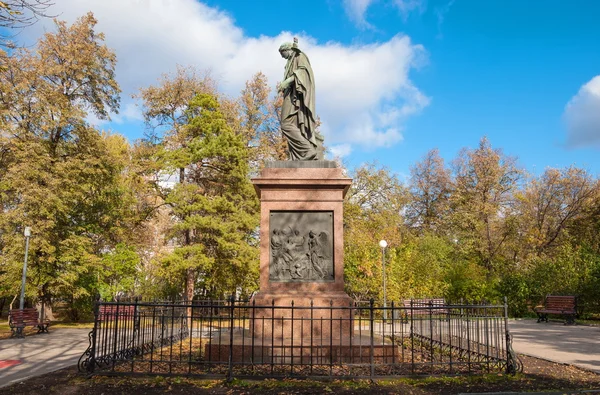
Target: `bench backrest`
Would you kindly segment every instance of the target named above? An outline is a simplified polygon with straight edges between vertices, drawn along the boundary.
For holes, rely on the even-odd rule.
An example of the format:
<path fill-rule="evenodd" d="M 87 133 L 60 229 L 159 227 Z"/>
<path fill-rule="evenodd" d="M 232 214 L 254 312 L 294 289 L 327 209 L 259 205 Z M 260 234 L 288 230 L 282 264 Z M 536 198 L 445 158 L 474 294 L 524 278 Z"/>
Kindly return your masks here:
<path fill-rule="evenodd" d="M 553 310 L 576 310 L 576 296 L 564 296 L 548 295 L 546 297 L 544 305 L 546 309 Z"/>
<path fill-rule="evenodd" d="M 39 320 L 39 314 L 37 308 L 26 308 L 24 309 L 18 309 L 10 310 L 9 313 L 11 323 L 16 324 L 23 324 L 27 325 L 32 324 L 37 324 Z"/>
<path fill-rule="evenodd" d="M 415 308 L 432 307 L 436 308 L 433 311 L 439 311 L 437 308 L 442 307 L 445 308 L 446 306 L 446 302 L 444 298 L 434 298 L 430 299 L 411 299 L 403 300 L 404 307 L 411 307 Z"/>
<path fill-rule="evenodd" d="M 120 318 L 130 318 L 134 317 L 135 313 L 135 305 L 100 305 L 98 313 L 98 320 L 101 321 L 110 320 L 114 320 L 117 316 Z"/>

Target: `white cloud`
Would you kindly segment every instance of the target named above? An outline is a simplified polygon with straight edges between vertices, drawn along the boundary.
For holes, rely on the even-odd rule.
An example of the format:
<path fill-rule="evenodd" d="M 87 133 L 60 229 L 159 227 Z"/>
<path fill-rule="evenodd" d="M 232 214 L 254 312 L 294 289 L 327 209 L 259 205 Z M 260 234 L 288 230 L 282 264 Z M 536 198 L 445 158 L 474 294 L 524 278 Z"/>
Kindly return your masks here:
<path fill-rule="evenodd" d="M 122 105 L 119 114 L 112 116 L 112 120 L 117 124 L 121 124 L 125 123 L 129 121 L 138 121 L 143 122 L 144 118 L 139 107 L 135 103 L 131 102 L 127 102 Z"/>
<path fill-rule="evenodd" d="M 368 8 L 377 0 L 343 0 L 343 7 L 350 20 L 355 23 L 358 28 L 367 28 L 372 29 L 373 27 L 366 19 L 366 15 Z M 416 12 L 421 14 L 426 11 L 427 1 L 425 0 L 391 0 L 390 3 L 397 8 L 403 20 L 406 21 L 411 13 Z"/>
<path fill-rule="evenodd" d="M 574 148 L 590 146 L 600 148 L 600 74 L 582 86 L 577 94 L 570 100 L 565 109 L 564 115 L 567 128 L 567 146 Z"/>
<path fill-rule="evenodd" d="M 194 0 L 163 1 L 159 0 L 62 0 L 54 5 L 53 12 L 70 23 L 91 10 L 98 20 L 97 30 L 105 33 L 107 45 L 116 51 L 118 62 L 116 75 L 123 91 L 121 112 L 113 121 L 120 124 L 140 120 L 139 110 L 132 105 L 131 95 L 140 88 L 156 83 L 161 74 L 175 71 L 176 65 L 192 65 L 201 70 L 210 70 L 212 76 L 219 80 L 221 90 L 230 95 L 237 96 L 247 80 L 260 70 L 265 74 L 273 88 L 282 77 L 285 62 L 276 50 L 283 41 L 291 41 L 292 33 L 283 31 L 276 36 L 247 37 L 227 13 L 207 6 Z M 428 104 L 430 100 L 409 80 L 409 72 L 426 61 L 426 53 L 422 46 L 413 44 L 408 36 L 398 35 L 383 43 L 346 46 L 334 42 L 318 43 L 314 38 L 299 34 L 300 47 L 309 57 L 315 72 L 317 113 L 320 117 L 327 145 L 359 145 L 368 148 L 392 145 L 402 140 L 402 125 L 405 118 L 418 112 Z M 45 21 L 27 30 L 27 34 L 41 35 L 41 29 L 52 30 L 50 21 Z M 363 1 L 365 9 L 370 1 Z"/>
<path fill-rule="evenodd" d="M 424 13 L 426 6 L 426 0 L 393 0 L 394 5 L 397 7 L 402 17 L 405 21 L 412 12 Z"/>
<path fill-rule="evenodd" d="M 445 18 L 453 4 L 454 4 L 455 0 L 449 0 L 444 6 L 435 8 L 434 12 L 437 18 L 437 25 L 438 33 L 436 37 L 436 38 L 440 39 L 443 38 L 443 34 L 441 28 Z"/>
<path fill-rule="evenodd" d="M 373 2 L 373 0 L 343 0 L 343 6 L 348 17 L 359 27 L 366 28 L 370 28 L 371 26 L 366 20 L 366 12 L 368 8 Z"/>
<path fill-rule="evenodd" d="M 336 145 L 328 148 L 331 153 L 332 158 L 343 158 L 348 156 L 352 152 L 352 148 L 350 144 L 339 144 L 341 145 Z"/>

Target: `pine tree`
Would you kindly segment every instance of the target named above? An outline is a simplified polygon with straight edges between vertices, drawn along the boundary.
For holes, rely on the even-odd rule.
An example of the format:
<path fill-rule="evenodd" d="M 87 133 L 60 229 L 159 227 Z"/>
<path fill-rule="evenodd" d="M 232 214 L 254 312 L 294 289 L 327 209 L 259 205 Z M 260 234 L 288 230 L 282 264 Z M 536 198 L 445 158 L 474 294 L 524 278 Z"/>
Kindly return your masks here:
<path fill-rule="evenodd" d="M 91 13 L 69 26 L 57 20 L 57 32 L 45 34 L 34 50 L 20 49 L 9 55 L 3 54 L 4 69 L 0 71 L 0 147 L 2 166 L 0 173 L 0 202 L 2 206 L 0 233 L 2 252 L 0 264 L 0 282 L 9 285 L 5 292 L 14 295 L 19 291 L 23 254 L 23 228 L 30 225 L 33 229 L 30 248 L 27 293 L 45 298 L 59 295 L 73 301 L 89 296 L 93 291 L 100 254 L 116 243 L 128 217 L 124 200 L 126 195 L 121 180 L 124 164 L 113 155 L 109 135 L 103 135 L 86 122 L 86 116 L 92 114 L 101 119 L 107 119 L 110 112 L 118 109 L 119 87 L 114 79 L 115 55 L 102 43 L 103 35 L 94 31 L 96 21 Z"/>
<path fill-rule="evenodd" d="M 174 222 L 167 236 L 175 245 L 174 251 L 163 257 L 161 275 L 177 286 L 183 286 L 185 299 L 191 300 L 197 293 L 207 296 L 217 297 L 231 292 L 255 288 L 258 275 L 258 253 L 254 240 L 254 233 L 258 225 L 258 202 L 248 177 L 248 150 L 241 135 L 235 133 L 229 126 L 215 96 L 205 93 L 192 98 L 185 112 L 186 124 L 181 124 L 176 133 L 165 136 L 157 146 L 156 155 L 165 174 L 179 174 L 179 181 L 172 186 L 162 189 L 165 203 L 170 209 Z M 200 290 L 196 291 L 198 283 Z"/>

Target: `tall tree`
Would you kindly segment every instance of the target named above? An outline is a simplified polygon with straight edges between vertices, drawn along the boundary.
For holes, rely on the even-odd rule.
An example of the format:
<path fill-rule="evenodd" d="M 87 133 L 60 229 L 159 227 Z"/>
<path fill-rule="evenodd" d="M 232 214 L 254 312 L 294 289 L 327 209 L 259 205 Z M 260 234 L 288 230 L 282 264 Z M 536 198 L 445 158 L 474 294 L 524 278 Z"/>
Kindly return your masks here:
<path fill-rule="evenodd" d="M 560 170 L 549 168 L 541 176 L 531 180 L 520 197 L 519 202 L 519 210 L 523 227 L 522 232 L 527 241 L 527 245 L 531 246 L 536 255 L 541 255 L 560 245 L 561 237 L 567 237 L 569 228 L 574 226 L 576 221 L 582 219 L 588 209 L 592 207 L 593 199 L 598 193 L 598 185 L 585 170 L 573 167 Z"/>
<path fill-rule="evenodd" d="M 411 201 L 407 208 L 406 217 L 412 227 L 418 229 L 422 232 L 432 231 L 439 232 L 443 222 L 448 213 L 452 182 L 450 172 L 444 165 L 444 160 L 440 157 L 437 149 L 433 149 L 426 154 L 421 161 L 410 168 L 411 176 L 409 184 L 409 188 L 411 193 Z"/>
<path fill-rule="evenodd" d="M 185 132 L 185 128 L 190 122 L 194 115 L 190 108 L 190 103 L 195 96 L 201 94 L 214 94 L 216 90 L 216 83 L 207 75 L 202 75 L 194 68 L 177 66 L 175 73 L 162 75 L 158 85 L 141 89 L 137 97 L 142 100 L 144 115 L 148 129 L 148 133 L 144 141 L 140 142 L 137 151 L 139 161 L 145 163 L 145 172 L 160 200 L 156 202 L 158 208 L 165 204 L 173 189 L 173 183 L 184 184 L 188 181 L 186 175 L 186 167 L 190 167 L 189 158 L 176 159 L 176 155 L 187 152 L 189 148 L 189 135 Z M 185 275 L 185 297 L 192 300 L 194 292 L 194 284 L 196 276 L 194 270 L 190 267 Z M 191 245 L 191 235 L 189 230 L 183 230 L 183 245 Z M 158 241 L 164 238 L 158 236 Z"/>
<path fill-rule="evenodd" d="M 516 165 L 516 160 L 503 154 L 501 150 L 493 148 L 485 136 L 475 150 L 464 149 L 454 162 L 455 186 L 451 199 L 452 217 L 454 237 L 465 252 L 475 255 L 481 264 L 491 273 L 494 268 L 493 262 L 499 255 L 503 246 L 515 233 L 515 222 L 514 193 L 517 189 L 523 173 Z"/>
<path fill-rule="evenodd" d="M 385 239 L 388 243 L 388 262 L 386 269 L 390 285 L 390 289 L 394 289 L 393 282 L 399 279 L 390 275 L 395 272 L 394 261 L 395 249 L 399 247 L 406 232 L 403 226 L 404 220 L 401 214 L 408 200 L 408 193 L 396 175 L 385 168 L 379 167 L 375 164 L 367 164 L 355 170 L 352 175 L 353 183 L 347 195 L 344 205 L 344 241 L 346 290 L 356 299 L 363 300 L 373 297 L 379 299 L 382 295 L 381 283 L 382 279 L 381 250 L 378 244 L 381 239 Z"/>
<path fill-rule="evenodd" d="M 248 179 L 248 151 L 240 135 L 233 132 L 220 111 L 217 99 L 213 95 L 201 94 L 191 100 L 188 111 L 191 116 L 189 123 L 180 130 L 179 141 L 186 142 L 178 148 L 173 148 L 167 144 L 161 148 L 166 170 L 183 168 L 186 182 L 176 184 L 165 199 L 176 219 L 170 233 L 171 237 L 177 241 L 174 251 L 163 259 L 165 274 L 175 282 L 185 276 L 185 296 L 189 301 L 194 297 L 196 281 L 201 284 L 201 293 L 205 296 L 220 296 L 228 292 L 256 287 L 258 250 L 252 241 L 253 233 L 258 225 L 258 203 L 251 184 Z"/>
<path fill-rule="evenodd" d="M 57 32 L 44 35 L 35 50 L 19 49 L 9 55 L 1 54 L 5 69 L 0 70 L 0 143 L 5 167 L 0 178 L 0 192 L 3 214 L 0 218 L 0 235 L 2 248 L 1 280 L 14 285 L 9 292 L 17 292 L 22 258 L 22 229 L 26 226 L 34 227 L 30 250 L 29 294 L 46 296 L 61 295 L 75 299 L 90 293 L 90 274 L 97 262 L 97 256 L 112 238 L 111 232 L 122 220 L 121 203 L 122 191 L 118 184 L 122 168 L 112 155 L 105 138 L 84 120 L 91 113 L 102 119 L 118 109 L 119 89 L 114 77 L 115 55 L 102 43 L 104 36 L 94 31 L 96 21 L 91 13 L 69 26 L 60 21 L 56 22 Z"/>
<path fill-rule="evenodd" d="M 264 166 L 264 162 L 270 160 L 284 160 L 287 156 L 287 143 L 280 130 L 278 116 L 281 97 L 277 96 L 272 100 L 269 99 L 270 89 L 265 75 L 259 72 L 250 80 L 246 82 L 246 87 L 242 90 L 240 100 L 242 133 L 244 139 L 251 150 L 250 155 L 251 170 L 254 174 Z"/>

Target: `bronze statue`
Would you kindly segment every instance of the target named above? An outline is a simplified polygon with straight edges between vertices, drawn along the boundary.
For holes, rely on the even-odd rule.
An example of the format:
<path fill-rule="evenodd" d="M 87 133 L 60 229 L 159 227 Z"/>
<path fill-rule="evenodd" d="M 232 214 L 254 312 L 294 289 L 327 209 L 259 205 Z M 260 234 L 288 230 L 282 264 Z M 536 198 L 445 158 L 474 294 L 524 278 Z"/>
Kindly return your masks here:
<path fill-rule="evenodd" d="M 282 57 L 288 60 L 285 67 L 284 79 L 279 87 L 279 91 L 283 93 L 283 102 L 281 112 L 281 129 L 288 142 L 289 160 L 323 160 L 323 138 L 316 129 L 315 100 L 315 89 L 313 72 L 308 57 L 297 47 L 297 39 L 294 37 L 294 43 L 285 43 L 280 46 L 279 51 Z"/>

